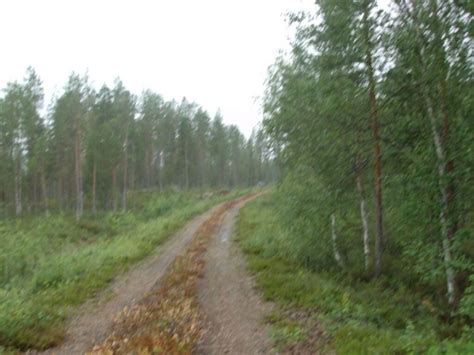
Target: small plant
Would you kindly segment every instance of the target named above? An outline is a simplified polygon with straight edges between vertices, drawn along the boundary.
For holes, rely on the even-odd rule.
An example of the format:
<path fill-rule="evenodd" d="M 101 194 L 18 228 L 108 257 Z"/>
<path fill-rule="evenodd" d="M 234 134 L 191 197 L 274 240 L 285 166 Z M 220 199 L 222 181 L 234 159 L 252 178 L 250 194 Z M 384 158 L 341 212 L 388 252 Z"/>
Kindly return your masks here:
<path fill-rule="evenodd" d="M 277 202 L 278 194 L 270 193 L 251 202 L 243 208 L 237 222 L 236 238 L 246 255 L 250 271 L 255 274 L 255 278 L 264 298 L 273 301 L 278 306 L 268 321 L 273 329 L 271 334 L 277 348 L 282 352 L 297 353 L 328 352 L 335 351 L 342 354 L 360 354 L 375 353 L 380 354 L 405 353 L 454 354 L 473 353 L 472 328 L 468 327 L 454 336 L 443 337 L 441 330 L 444 325 L 433 303 L 402 284 L 399 279 L 381 279 L 376 282 L 369 282 L 343 274 L 337 269 L 325 268 L 319 261 L 317 268 L 298 258 L 301 236 L 294 233 L 281 216 Z M 472 316 L 470 286 L 461 304 L 460 311 L 468 317 Z M 311 334 L 318 334 L 320 341 L 316 341 Z M 298 322 L 294 322 L 294 314 L 298 315 Z"/>
<path fill-rule="evenodd" d="M 150 194 L 150 201 L 142 201 L 144 205 L 154 205 L 167 206 L 167 212 L 156 218 L 145 215 L 143 209 L 132 206 L 131 211 L 126 213 L 110 213 L 93 216 L 84 216 L 80 223 L 76 223 L 73 216 L 57 214 L 45 219 L 41 217 L 30 217 L 20 221 L 5 221 L 0 223 L 0 242 L 2 246 L 0 250 L 0 346 L 21 349 L 44 349 L 57 343 L 64 335 L 64 322 L 72 306 L 80 304 L 106 285 L 118 274 L 134 263 L 148 255 L 169 236 L 192 217 L 217 203 L 237 196 L 245 191 L 236 191 L 228 196 L 217 196 L 202 202 L 197 193 L 190 192 L 162 195 Z"/>

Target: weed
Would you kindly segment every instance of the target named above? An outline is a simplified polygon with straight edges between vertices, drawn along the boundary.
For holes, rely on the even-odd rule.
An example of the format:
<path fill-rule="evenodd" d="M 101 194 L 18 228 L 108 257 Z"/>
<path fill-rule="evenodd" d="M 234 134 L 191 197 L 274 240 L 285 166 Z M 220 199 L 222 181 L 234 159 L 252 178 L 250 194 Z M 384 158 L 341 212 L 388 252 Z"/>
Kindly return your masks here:
<path fill-rule="evenodd" d="M 292 240 L 293 236 L 282 226 L 276 210 L 274 196 L 270 193 L 251 202 L 242 209 L 237 221 L 236 240 L 246 254 L 249 269 L 255 276 L 263 297 L 274 302 L 279 306 L 275 314 L 268 320 L 272 327 L 272 335 L 277 347 L 291 353 L 295 353 L 295 343 L 312 343 L 301 346 L 310 352 L 322 351 L 330 353 L 332 349 L 341 354 L 360 354 L 375 353 L 379 354 L 408 353 L 452 354 L 465 353 L 472 353 L 474 346 L 471 329 L 467 327 L 461 335 L 456 338 L 443 338 L 433 329 L 438 329 L 442 326 L 429 300 L 420 299 L 418 295 L 402 287 L 387 287 L 387 279 L 369 283 L 362 280 L 358 281 L 335 272 L 327 271 L 323 272 L 306 267 L 304 260 L 296 260 Z M 302 335 L 314 334 L 322 325 L 325 331 L 319 331 L 320 342 L 311 337 Z M 302 312 L 305 316 L 293 316 Z"/>
<path fill-rule="evenodd" d="M 31 216 L 21 220 L 2 221 L 0 225 L 0 242 L 3 246 L 0 250 L 0 345 L 24 350 L 30 348 L 43 349 L 54 345 L 61 341 L 64 335 L 64 322 L 74 306 L 80 304 L 104 287 L 118 274 L 149 254 L 169 236 L 193 216 L 219 202 L 239 195 L 243 191 L 237 191 L 227 196 L 203 200 L 198 193 L 187 192 L 180 194 L 150 195 L 147 201 L 142 198 L 139 205 L 131 202 L 131 211 L 126 213 L 105 213 L 94 216 L 86 216 L 79 224 L 75 223 L 73 215 L 57 214 L 48 218 Z M 156 211 L 152 213 L 143 213 L 151 210 Z"/>

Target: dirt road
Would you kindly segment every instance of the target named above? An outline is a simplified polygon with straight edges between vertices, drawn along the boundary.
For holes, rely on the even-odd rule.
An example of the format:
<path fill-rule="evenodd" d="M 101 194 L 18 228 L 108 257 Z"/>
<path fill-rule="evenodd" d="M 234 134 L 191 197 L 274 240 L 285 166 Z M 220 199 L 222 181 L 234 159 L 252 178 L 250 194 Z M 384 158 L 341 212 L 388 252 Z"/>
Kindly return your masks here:
<path fill-rule="evenodd" d="M 231 242 L 233 226 L 239 210 L 248 200 L 242 200 L 225 212 L 217 227 L 217 232 L 212 237 L 205 259 L 204 277 L 198 284 L 198 301 L 201 314 L 204 314 L 203 329 L 203 339 L 198 345 L 197 352 L 201 354 L 255 354 L 266 353 L 269 348 L 265 328 L 262 321 L 267 306 L 261 302 L 253 289 L 252 281 L 246 273 L 244 262 L 239 250 Z M 150 257 L 114 282 L 111 287 L 79 308 L 76 313 L 77 317 L 70 320 L 65 341 L 61 346 L 47 350 L 44 354 L 82 354 L 106 338 L 113 328 L 117 317 L 125 307 L 131 308 L 147 297 L 148 294 L 160 287 L 160 281 L 176 257 L 186 249 L 196 232 L 223 205 L 219 205 L 194 219 L 165 243 Z"/>
<path fill-rule="evenodd" d="M 237 214 L 245 202 L 235 206 L 227 212 L 222 221 L 219 230 L 211 242 L 206 259 L 205 275 L 199 286 L 199 302 L 203 312 L 207 317 L 207 327 L 203 341 L 198 350 L 200 354 L 243 354 L 247 355 L 269 353 L 269 346 L 267 338 L 267 331 L 262 321 L 265 313 L 269 310 L 270 306 L 262 302 L 254 290 L 252 281 L 246 272 L 244 260 L 240 250 L 232 241 L 233 228 Z"/>
<path fill-rule="evenodd" d="M 174 259 L 186 246 L 202 223 L 208 219 L 219 206 L 216 206 L 187 223 L 181 230 L 156 249 L 155 253 L 125 274 L 118 277 L 110 287 L 93 299 L 87 302 L 76 311 L 77 316 L 71 319 L 67 327 L 66 339 L 61 346 L 47 350 L 42 354 L 55 354 L 60 355 L 83 354 L 95 344 L 104 339 L 113 326 L 115 317 L 126 307 L 131 307 L 143 298 L 156 285 Z"/>

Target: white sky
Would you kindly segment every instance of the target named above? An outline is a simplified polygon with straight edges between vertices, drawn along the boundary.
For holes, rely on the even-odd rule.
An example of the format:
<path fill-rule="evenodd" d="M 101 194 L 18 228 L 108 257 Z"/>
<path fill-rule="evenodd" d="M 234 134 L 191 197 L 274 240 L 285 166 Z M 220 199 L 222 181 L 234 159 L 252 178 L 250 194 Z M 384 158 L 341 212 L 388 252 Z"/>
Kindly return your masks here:
<path fill-rule="evenodd" d="M 262 95 L 268 66 L 272 64 L 280 49 L 287 49 L 290 32 L 284 20 L 284 15 L 287 11 L 311 8 L 312 0 L 117 0 L 61 0 L 0 0 L 0 88 L 4 88 L 8 81 L 21 80 L 28 65 L 34 66 L 43 81 L 48 105 L 52 92 L 60 92 L 71 72 L 84 73 L 87 69 L 95 88 L 105 83 L 113 86 L 113 79 L 119 75 L 127 88 L 137 94 L 148 88 L 163 95 L 165 99 L 179 99 L 185 96 L 201 105 L 213 115 L 219 107 L 226 123 L 237 124 L 247 136 L 261 118 L 260 104 L 255 100 Z"/>

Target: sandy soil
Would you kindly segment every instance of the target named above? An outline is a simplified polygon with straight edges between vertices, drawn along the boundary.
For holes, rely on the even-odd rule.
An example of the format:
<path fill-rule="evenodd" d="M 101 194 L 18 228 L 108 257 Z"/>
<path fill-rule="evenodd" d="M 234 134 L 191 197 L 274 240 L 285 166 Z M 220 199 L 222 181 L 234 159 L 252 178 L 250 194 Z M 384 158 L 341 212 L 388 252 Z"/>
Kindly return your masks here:
<path fill-rule="evenodd" d="M 241 207 L 246 203 L 247 199 L 237 204 L 225 213 L 207 251 L 204 277 L 198 284 L 198 298 L 201 311 L 205 316 L 202 326 L 204 330 L 204 336 L 197 348 L 197 354 L 233 354 L 246 355 L 267 353 L 271 352 L 263 317 L 272 308 L 269 304 L 262 302 L 254 288 L 254 283 L 247 273 L 243 256 L 237 246 L 231 240 L 235 219 Z M 180 231 L 173 236 L 165 243 L 157 248 L 156 252 L 125 274 L 120 275 L 108 288 L 78 308 L 68 323 L 66 337 L 61 345 L 43 352 L 42 354 L 83 354 L 95 344 L 101 343 L 112 330 L 115 323 L 116 318 L 125 307 L 132 307 L 141 301 L 154 289 L 160 286 L 160 280 L 176 257 L 184 249 L 200 226 L 214 214 L 219 205 L 192 220 Z"/>
<path fill-rule="evenodd" d="M 240 250 L 232 241 L 232 235 L 234 223 L 239 210 L 245 202 L 241 202 L 228 211 L 222 220 L 220 228 L 212 241 L 207 253 L 206 260 L 205 275 L 199 286 L 199 300 L 203 313 L 207 315 L 205 336 L 198 348 L 198 354 L 233 354 L 246 355 L 270 353 L 270 346 L 267 335 L 267 330 L 263 322 L 263 317 L 272 307 L 262 301 L 254 289 L 254 284 L 246 271 L 245 262 Z"/>
<path fill-rule="evenodd" d="M 177 233 L 156 249 L 156 252 L 128 272 L 119 276 L 116 281 L 112 282 L 111 286 L 76 310 L 75 316 L 71 318 L 67 327 L 66 338 L 60 346 L 49 349 L 41 354 L 82 354 L 95 344 L 100 342 L 109 334 L 114 322 L 114 318 L 126 307 L 130 307 L 145 297 L 150 290 L 156 286 L 168 267 L 175 258 L 185 247 L 201 224 L 210 217 L 218 206 L 217 206 L 190 221 Z"/>

